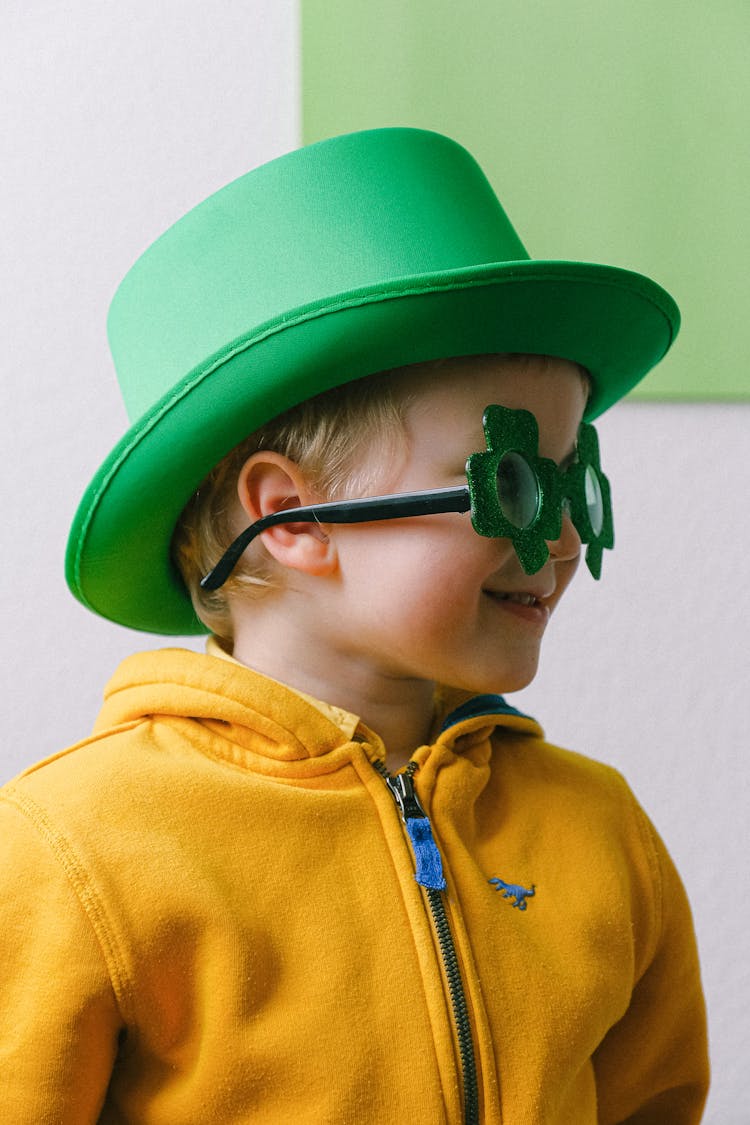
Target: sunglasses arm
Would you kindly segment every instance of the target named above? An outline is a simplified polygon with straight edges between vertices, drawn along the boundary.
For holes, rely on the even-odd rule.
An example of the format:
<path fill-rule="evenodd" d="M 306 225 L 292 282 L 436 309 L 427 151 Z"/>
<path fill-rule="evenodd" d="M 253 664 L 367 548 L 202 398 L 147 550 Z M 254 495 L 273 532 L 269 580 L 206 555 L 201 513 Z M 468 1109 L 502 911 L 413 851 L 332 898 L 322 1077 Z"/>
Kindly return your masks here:
<path fill-rule="evenodd" d="M 268 528 L 284 524 L 310 522 L 334 524 L 363 523 L 430 514 L 453 512 L 466 512 L 472 509 L 468 486 L 457 487 L 325 503 L 283 510 L 262 518 L 243 531 L 232 543 L 213 569 L 201 579 L 200 586 L 207 591 L 219 589 L 227 580 L 248 545 Z"/>

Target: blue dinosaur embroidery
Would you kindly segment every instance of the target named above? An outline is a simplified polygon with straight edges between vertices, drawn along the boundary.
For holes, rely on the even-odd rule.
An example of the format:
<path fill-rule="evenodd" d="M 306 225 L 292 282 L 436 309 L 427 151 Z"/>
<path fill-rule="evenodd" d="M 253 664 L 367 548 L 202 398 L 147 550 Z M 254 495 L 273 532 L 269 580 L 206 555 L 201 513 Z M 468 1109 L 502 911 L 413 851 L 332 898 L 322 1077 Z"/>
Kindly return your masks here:
<path fill-rule="evenodd" d="M 493 877 L 487 881 L 494 886 L 496 890 L 501 891 L 504 899 L 513 900 L 511 906 L 525 912 L 527 908 L 527 899 L 535 896 L 535 888 L 534 884 L 529 890 L 519 885 L 508 883 L 497 877 Z"/>

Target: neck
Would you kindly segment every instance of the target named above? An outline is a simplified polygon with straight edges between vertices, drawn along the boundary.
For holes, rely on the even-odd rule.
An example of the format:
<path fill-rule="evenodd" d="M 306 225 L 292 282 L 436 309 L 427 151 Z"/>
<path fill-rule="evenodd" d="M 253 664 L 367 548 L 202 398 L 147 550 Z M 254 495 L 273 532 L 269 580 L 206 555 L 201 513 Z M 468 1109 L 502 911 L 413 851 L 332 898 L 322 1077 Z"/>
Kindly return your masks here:
<path fill-rule="evenodd" d="M 429 681 L 397 676 L 373 666 L 366 653 L 358 653 L 351 645 L 338 643 L 323 630 L 314 636 L 294 619 L 283 619 L 262 602 L 247 615 L 240 613 L 234 615 L 235 633 L 232 655 L 243 664 L 290 687 L 355 714 L 382 739 L 386 752 L 386 764 L 392 772 L 404 766 L 417 747 L 428 741 L 433 721 L 435 685 Z"/>

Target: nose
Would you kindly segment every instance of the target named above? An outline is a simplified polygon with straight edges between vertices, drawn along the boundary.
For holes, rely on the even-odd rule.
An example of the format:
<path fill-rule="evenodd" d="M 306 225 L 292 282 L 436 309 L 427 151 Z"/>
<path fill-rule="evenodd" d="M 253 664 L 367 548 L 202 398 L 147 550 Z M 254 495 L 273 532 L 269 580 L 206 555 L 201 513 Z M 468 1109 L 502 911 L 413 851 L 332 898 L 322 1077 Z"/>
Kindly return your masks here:
<path fill-rule="evenodd" d="M 566 561 L 576 559 L 580 554 L 582 544 L 579 534 L 574 525 L 568 511 L 564 509 L 562 515 L 561 533 L 558 539 L 546 542 L 551 556 L 555 561 Z"/>

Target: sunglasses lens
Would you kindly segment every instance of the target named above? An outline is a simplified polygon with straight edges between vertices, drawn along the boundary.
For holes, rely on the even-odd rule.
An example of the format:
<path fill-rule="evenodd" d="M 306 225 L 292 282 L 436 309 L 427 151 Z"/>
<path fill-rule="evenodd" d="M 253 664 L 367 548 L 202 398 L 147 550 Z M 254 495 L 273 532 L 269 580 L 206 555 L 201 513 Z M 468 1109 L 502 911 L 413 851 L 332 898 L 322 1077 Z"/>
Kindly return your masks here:
<path fill-rule="evenodd" d="M 604 503 L 600 483 L 597 475 L 592 466 L 587 465 L 584 477 L 585 499 L 589 518 L 594 535 L 598 537 L 602 531 L 604 520 Z"/>
<path fill-rule="evenodd" d="M 539 514 L 541 499 L 539 484 L 535 473 L 523 456 L 511 451 L 502 456 L 497 469 L 497 488 L 499 504 L 504 517 L 514 528 L 527 529 L 533 524 Z"/>

